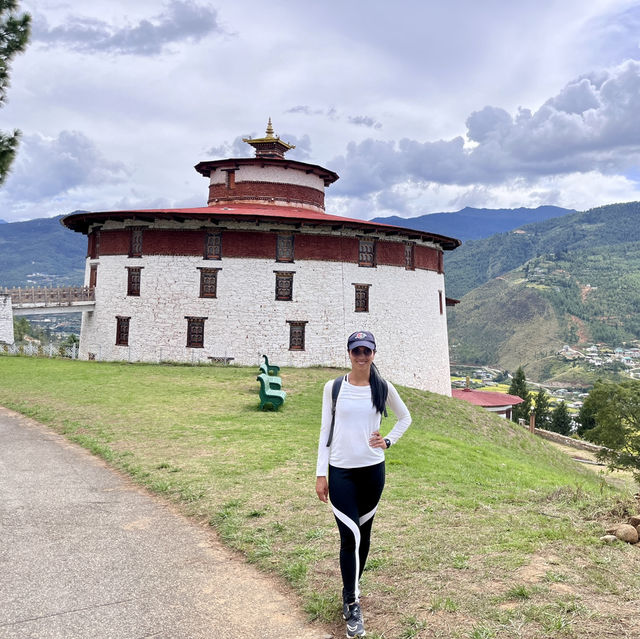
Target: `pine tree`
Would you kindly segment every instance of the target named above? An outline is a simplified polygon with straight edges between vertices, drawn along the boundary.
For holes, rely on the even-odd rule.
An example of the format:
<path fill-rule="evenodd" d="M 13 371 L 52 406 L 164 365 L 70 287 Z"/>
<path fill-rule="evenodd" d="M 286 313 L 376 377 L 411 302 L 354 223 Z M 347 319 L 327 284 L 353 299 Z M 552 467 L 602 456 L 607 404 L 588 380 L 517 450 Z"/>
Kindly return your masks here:
<path fill-rule="evenodd" d="M 551 411 L 549 397 L 544 388 L 541 388 L 536 395 L 535 400 L 535 419 L 537 428 L 548 430 L 551 422 Z"/>
<path fill-rule="evenodd" d="M 568 435 L 571 433 L 572 423 L 565 401 L 561 401 L 553 412 L 550 428 L 551 431 L 564 435 Z"/>
<path fill-rule="evenodd" d="M 531 395 L 527 387 L 525 374 L 521 365 L 514 375 L 508 391 L 508 394 L 517 396 L 524 400 L 523 402 L 513 407 L 512 416 L 512 420 L 516 422 L 520 419 L 528 420 L 531 412 Z"/>
<path fill-rule="evenodd" d="M 31 17 L 26 13 L 20 16 L 16 16 L 17 0 L 0 0 L 0 107 L 5 103 L 7 90 L 9 85 L 9 65 L 14 56 L 25 49 L 29 38 Z M 17 129 L 10 133 L 0 132 L 0 185 L 5 181 L 17 150 L 20 133 Z"/>

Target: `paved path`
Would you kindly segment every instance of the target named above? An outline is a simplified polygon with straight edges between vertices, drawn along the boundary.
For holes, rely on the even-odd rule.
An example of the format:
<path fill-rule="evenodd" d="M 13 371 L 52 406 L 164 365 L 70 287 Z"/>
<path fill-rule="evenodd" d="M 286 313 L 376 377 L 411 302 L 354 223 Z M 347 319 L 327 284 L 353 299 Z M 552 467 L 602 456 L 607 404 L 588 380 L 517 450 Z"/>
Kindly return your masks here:
<path fill-rule="evenodd" d="M 284 638 L 317 639 L 328 636 L 326 630 L 308 625 L 294 603 L 269 577 L 262 575 L 220 545 L 213 534 L 175 513 L 169 507 L 140 490 L 85 451 L 39 424 L 0 407 L 0 638 L 75 639 L 134 639 L 150 637 L 171 639 Z"/>

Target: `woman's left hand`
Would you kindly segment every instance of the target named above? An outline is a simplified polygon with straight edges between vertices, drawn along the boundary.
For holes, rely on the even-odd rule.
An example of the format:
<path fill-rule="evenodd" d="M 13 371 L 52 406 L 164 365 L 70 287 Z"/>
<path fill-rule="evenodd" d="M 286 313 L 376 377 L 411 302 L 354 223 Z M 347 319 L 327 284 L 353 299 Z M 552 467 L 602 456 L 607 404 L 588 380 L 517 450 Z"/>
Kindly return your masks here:
<path fill-rule="evenodd" d="M 374 448 L 379 448 L 386 449 L 387 447 L 386 443 L 381 435 L 379 431 L 374 431 L 371 435 L 369 441 L 369 445 Z"/>

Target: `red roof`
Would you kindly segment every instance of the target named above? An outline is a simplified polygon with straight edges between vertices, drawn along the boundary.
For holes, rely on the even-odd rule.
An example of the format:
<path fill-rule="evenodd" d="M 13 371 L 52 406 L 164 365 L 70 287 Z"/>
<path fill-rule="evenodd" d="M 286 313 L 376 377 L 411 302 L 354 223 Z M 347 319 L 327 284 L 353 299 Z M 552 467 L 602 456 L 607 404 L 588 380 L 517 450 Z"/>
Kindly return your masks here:
<path fill-rule="evenodd" d="M 524 400 L 518 396 L 497 392 L 473 390 L 465 388 L 466 389 L 452 389 L 452 396 L 457 399 L 461 399 L 485 408 L 511 405 L 512 406 L 523 402 Z"/>
<path fill-rule="evenodd" d="M 75 213 L 62 218 L 62 223 L 72 230 L 86 233 L 90 224 L 96 222 L 103 222 L 109 219 L 119 220 L 133 218 L 150 222 L 157 218 L 179 220 L 190 219 L 215 220 L 244 218 L 249 220 L 274 222 L 284 219 L 288 221 L 311 225 L 324 224 L 338 227 L 344 226 L 366 230 L 380 230 L 390 234 L 399 234 L 427 240 L 439 244 L 446 250 L 453 250 L 461 244 L 461 240 L 419 230 L 328 214 L 321 211 L 299 207 L 276 205 L 265 205 L 250 203 L 222 203 L 214 206 L 176 209 L 144 209 Z"/>

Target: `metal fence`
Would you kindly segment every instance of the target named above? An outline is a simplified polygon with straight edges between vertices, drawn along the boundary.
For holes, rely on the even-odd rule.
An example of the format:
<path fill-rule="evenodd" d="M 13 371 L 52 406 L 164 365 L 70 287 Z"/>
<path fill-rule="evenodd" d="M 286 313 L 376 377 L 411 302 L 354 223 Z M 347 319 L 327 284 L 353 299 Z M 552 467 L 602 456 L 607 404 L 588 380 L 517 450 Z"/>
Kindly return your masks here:
<path fill-rule="evenodd" d="M 40 344 L 28 343 L 21 345 L 14 344 L 8 345 L 0 345 L 0 355 L 18 355 L 38 357 L 62 357 L 72 359 L 78 359 L 78 348 L 76 344 L 69 346 L 62 346 L 51 343 L 47 344 Z"/>

